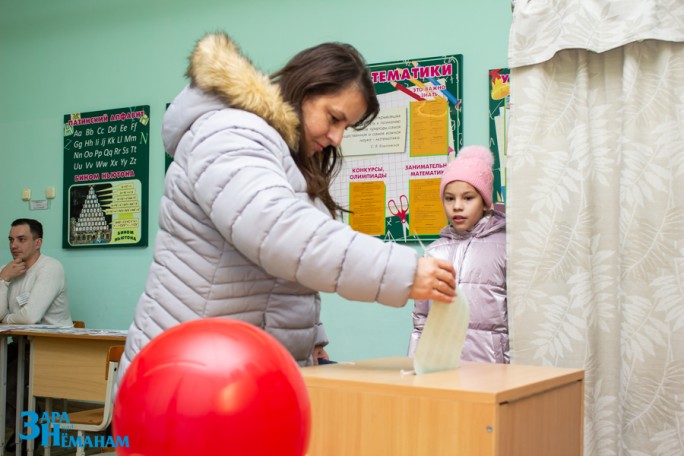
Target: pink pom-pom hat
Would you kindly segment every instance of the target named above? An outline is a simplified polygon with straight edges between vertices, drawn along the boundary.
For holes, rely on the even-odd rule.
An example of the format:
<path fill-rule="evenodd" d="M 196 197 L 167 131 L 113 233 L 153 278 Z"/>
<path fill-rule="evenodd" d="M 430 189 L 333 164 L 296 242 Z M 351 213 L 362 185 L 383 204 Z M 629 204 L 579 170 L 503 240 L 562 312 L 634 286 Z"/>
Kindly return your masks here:
<path fill-rule="evenodd" d="M 455 159 L 448 164 L 443 174 L 440 185 L 440 198 L 443 198 L 444 190 L 447 185 L 454 181 L 463 181 L 473 186 L 481 195 L 487 208 L 492 207 L 493 181 L 493 174 L 492 167 L 494 162 L 494 158 L 491 151 L 487 148 L 482 146 L 475 145 L 462 148 L 458 153 Z"/>

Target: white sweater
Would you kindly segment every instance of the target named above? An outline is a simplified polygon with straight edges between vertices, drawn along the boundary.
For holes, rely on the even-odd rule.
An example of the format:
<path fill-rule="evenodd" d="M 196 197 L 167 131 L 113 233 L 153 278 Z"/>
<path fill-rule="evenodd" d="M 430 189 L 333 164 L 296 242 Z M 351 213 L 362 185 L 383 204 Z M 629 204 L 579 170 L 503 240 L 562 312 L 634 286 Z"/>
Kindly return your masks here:
<path fill-rule="evenodd" d="M 2 323 L 9 324 L 42 324 L 66 326 L 73 325 L 69 310 L 64 269 L 58 260 L 41 254 L 37 261 L 23 275 L 16 277 L 9 283 L 0 280 L 0 315 L 2 315 Z"/>

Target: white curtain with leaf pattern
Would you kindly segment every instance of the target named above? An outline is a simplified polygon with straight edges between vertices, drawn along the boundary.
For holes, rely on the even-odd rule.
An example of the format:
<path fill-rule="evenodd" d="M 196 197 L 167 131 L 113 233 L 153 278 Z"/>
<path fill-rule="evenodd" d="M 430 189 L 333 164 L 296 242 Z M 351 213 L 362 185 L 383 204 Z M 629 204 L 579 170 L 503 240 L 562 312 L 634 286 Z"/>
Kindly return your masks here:
<path fill-rule="evenodd" d="M 585 368 L 585 455 L 684 456 L 684 0 L 615 1 L 603 0 L 516 0 L 509 42 L 509 65 L 511 69 L 511 111 L 507 167 L 508 297 L 512 363 Z"/>

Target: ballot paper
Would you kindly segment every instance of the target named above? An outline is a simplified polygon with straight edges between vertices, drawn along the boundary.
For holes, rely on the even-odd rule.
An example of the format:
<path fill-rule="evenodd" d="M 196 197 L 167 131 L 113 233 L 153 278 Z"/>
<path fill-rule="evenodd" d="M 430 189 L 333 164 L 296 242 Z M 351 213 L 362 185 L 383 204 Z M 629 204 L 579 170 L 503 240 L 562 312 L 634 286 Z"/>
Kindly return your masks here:
<path fill-rule="evenodd" d="M 414 368 L 416 375 L 458 368 L 460 364 L 460 359 L 469 321 L 469 306 L 464 293 L 457 287 L 457 295 L 450 304 L 433 301 L 414 356 Z"/>

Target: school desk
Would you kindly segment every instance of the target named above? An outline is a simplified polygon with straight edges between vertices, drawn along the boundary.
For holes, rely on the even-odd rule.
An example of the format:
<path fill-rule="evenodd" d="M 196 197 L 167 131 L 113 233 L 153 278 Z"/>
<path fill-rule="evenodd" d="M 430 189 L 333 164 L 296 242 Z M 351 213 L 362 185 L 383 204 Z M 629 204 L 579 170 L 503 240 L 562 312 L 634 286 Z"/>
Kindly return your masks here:
<path fill-rule="evenodd" d="M 312 425 L 308 456 L 349 456 L 386 454 L 395 456 L 440 455 L 494 456 L 577 456 L 583 453 L 583 370 L 546 367 L 462 362 L 458 369 L 417 376 L 411 373 L 412 359 L 405 357 L 393 357 L 302 368 L 301 372 L 307 385 L 312 409 Z"/>
<path fill-rule="evenodd" d="M 12 336 L 19 345 L 19 353 L 23 353 L 22 348 L 28 338 L 30 345 L 29 395 L 28 410 L 35 410 L 35 397 L 58 398 L 70 398 L 76 400 L 100 402 L 104 400 L 106 383 L 104 377 L 104 372 L 108 348 L 113 345 L 124 345 L 126 337 L 126 331 L 34 326 L 23 326 L 19 328 L 0 325 L 0 400 L 0 422 L 4 422 L 5 414 L 7 337 Z M 19 386 L 24 382 L 23 357 L 20 356 L 17 377 Z M 28 442 L 28 455 L 32 454 L 33 440 L 23 441 L 17 440 L 16 454 L 20 454 L 22 444 Z M 17 387 L 17 410 L 23 411 L 23 388 Z M 4 434 L 0 438 L 0 456 L 4 453 Z M 20 414 L 17 418 L 16 429 L 23 430 Z"/>

